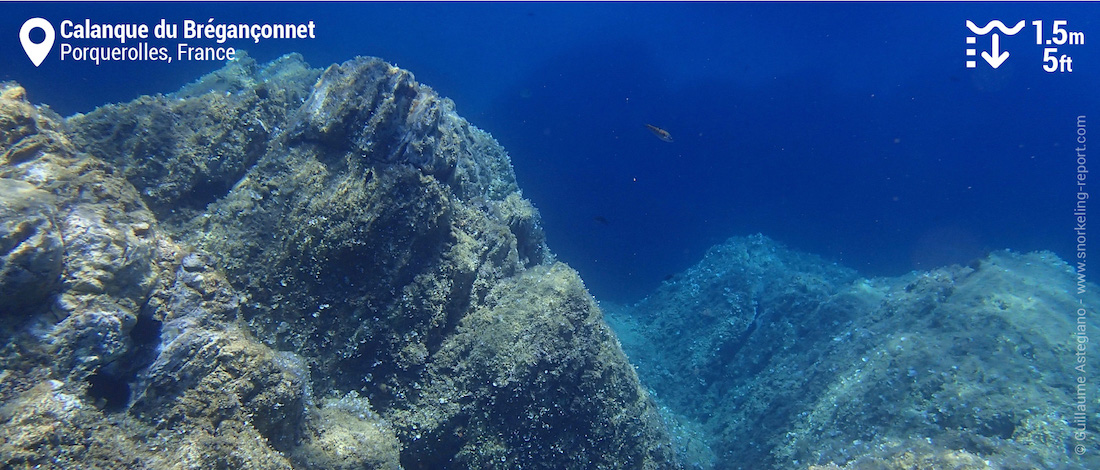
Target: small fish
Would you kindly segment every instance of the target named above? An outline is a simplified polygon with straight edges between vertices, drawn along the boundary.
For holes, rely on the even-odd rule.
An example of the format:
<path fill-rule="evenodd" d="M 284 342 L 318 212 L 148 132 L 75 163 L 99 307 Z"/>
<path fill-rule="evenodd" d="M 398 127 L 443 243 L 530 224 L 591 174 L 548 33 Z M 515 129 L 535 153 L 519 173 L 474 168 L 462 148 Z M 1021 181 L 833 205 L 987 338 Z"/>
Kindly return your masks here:
<path fill-rule="evenodd" d="M 649 124 L 645 124 L 648 129 L 657 137 L 663 141 L 668 142 L 674 142 L 669 132 L 665 130 L 655 126 Z"/>
<path fill-rule="evenodd" d="M 602 225 L 607 225 L 609 224 L 609 220 L 605 217 L 601 216 L 597 216 L 593 218 L 594 221 Z"/>

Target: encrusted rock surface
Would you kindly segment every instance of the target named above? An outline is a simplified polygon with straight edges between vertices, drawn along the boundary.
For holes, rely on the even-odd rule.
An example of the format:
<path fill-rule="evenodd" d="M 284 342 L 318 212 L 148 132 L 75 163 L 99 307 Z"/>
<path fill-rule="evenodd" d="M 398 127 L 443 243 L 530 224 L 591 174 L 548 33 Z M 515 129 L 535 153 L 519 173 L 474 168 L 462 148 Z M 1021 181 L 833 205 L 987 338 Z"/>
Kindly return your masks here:
<path fill-rule="evenodd" d="M 14 314 L 17 309 L 32 308 L 37 304 L 41 304 L 57 286 L 62 266 L 63 246 L 59 230 L 55 222 L 57 218 L 55 205 L 51 203 L 52 195 L 35 187 L 29 183 L 12 179 L 0 179 L 0 254 L 4 257 L 0 265 L 0 314 Z"/>
<path fill-rule="evenodd" d="M 1093 452 L 1074 460 L 1072 406 L 1075 401 L 1073 311 L 1100 306 L 1092 288 L 1076 302 L 1070 268 L 1050 253 L 994 253 L 974 263 L 887 279 L 863 279 L 851 270 L 790 250 L 762 236 L 731 239 L 637 305 L 615 308 L 610 318 L 663 408 L 655 407 L 576 272 L 553 259 L 539 225 L 539 214 L 517 187 L 507 153 L 488 135 L 454 114 L 454 104 L 380 59 L 358 58 L 318 71 L 293 54 L 262 66 L 246 56 L 174 93 L 143 98 L 63 119 L 44 107 L 31 106 L 18 84 L 0 84 L 0 468 L 300 469 L 493 468 L 611 469 L 714 468 L 1098 468 Z M 1095 418 L 1080 441 L 1089 451 L 1099 447 Z"/>
<path fill-rule="evenodd" d="M 3 273 L 30 273 L 5 276 L 2 292 L 16 298 L 3 306 L 0 386 L 0 462 L 7 468 L 292 468 L 280 449 L 292 449 L 305 428 L 308 381 L 304 366 L 255 341 L 234 326 L 241 297 L 217 270 L 211 269 L 163 233 L 137 192 L 112 166 L 78 151 L 63 131 L 59 117 L 27 103 L 21 87 L 5 83 L 0 101 L 0 121 L 21 124 L 5 128 L 0 140 L 7 142 L 6 159 L 0 167 L 4 196 L 3 227 L 14 227 L 21 244 L 6 244 Z"/>
<path fill-rule="evenodd" d="M 1078 307 L 1094 312 L 1100 303 L 1090 283 L 1080 302 L 1069 292 L 1075 285 L 1071 267 L 1051 253 L 994 252 L 968 266 L 954 266 L 892 278 L 868 279 L 817 257 L 797 252 L 760 235 L 733 238 L 710 249 L 701 262 L 662 285 L 656 292 L 631 307 L 608 308 L 608 317 L 642 376 L 674 425 L 674 435 L 690 465 L 722 469 L 805 468 L 894 469 L 925 468 L 1086 469 L 1100 466 L 1094 451 L 1080 457 L 1071 453 L 1074 445 L 1097 449 L 1095 413 L 1081 442 L 1076 439 L 1071 413 L 1076 403 L 1074 338 L 1079 327 L 1096 332 L 1097 323 L 1089 317 L 1083 325 L 1075 324 Z M 1096 385 L 1086 385 L 1086 396 L 1095 397 Z"/>
<path fill-rule="evenodd" d="M 105 468 L 677 468 L 677 462 L 656 411 L 576 273 L 553 260 L 540 229 L 538 211 L 519 193 L 507 154 L 490 136 L 454 114 L 454 104 L 380 59 L 358 58 L 320 71 L 293 54 L 261 67 L 246 56 L 176 92 L 109 106 L 66 120 L 27 103 L 21 87 L 6 84 L 0 103 L 1 141 L 0 212 L 0 298 L 9 299 L 0 315 L 5 343 L 0 371 L 0 466 L 70 468 L 77 464 Z"/>
<path fill-rule="evenodd" d="M 161 222 L 190 216 L 229 191 L 252 165 L 266 153 L 270 138 L 286 124 L 286 117 L 305 100 L 310 91 L 301 84 L 314 81 L 319 72 L 308 68 L 299 55 L 289 55 L 262 67 L 246 56 L 176 92 L 165 95 L 145 96 L 127 104 L 109 104 L 95 110 L 92 116 L 75 115 L 68 120 L 73 127 L 73 140 L 84 150 L 101 159 L 111 162 L 141 193 L 143 199 Z"/>
<path fill-rule="evenodd" d="M 440 468 L 450 461 L 462 468 L 517 468 L 531 462 L 553 462 L 557 468 L 652 468 L 667 458 L 666 436 L 647 395 L 636 386 L 636 376 L 575 271 L 560 262 L 545 266 L 538 266 L 493 287 L 479 307 L 461 320 L 455 335 L 445 340 L 428 366 L 427 379 L 415 398 L 394 415 L 406 428 L 405 433 L 413 437 L 408 445 L 419 468 Z M 620 452 L 606 453 L 606 442 L 619 442 Z"/>

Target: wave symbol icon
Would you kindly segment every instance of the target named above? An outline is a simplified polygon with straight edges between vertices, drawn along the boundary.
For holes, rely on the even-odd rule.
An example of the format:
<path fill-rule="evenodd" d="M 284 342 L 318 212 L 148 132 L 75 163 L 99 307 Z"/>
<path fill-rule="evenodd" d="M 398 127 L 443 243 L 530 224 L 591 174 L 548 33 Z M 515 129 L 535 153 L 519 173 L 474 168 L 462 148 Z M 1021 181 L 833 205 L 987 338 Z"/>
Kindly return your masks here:
<path fill-rule="evenodd" d="M 966 20 L 966 25 L 975 35 L 984 35 L 990 32 L 993 28 L 997 28 L 1002 33 L 1009 36 L 1017 34 L 1025 25 L 1025 20 L 1021 20 L 1012 28 L 1008 28 L 1004 23 L 999 20 L 992 20 L 983 27 L 979 28 L 971 20 Z"/>

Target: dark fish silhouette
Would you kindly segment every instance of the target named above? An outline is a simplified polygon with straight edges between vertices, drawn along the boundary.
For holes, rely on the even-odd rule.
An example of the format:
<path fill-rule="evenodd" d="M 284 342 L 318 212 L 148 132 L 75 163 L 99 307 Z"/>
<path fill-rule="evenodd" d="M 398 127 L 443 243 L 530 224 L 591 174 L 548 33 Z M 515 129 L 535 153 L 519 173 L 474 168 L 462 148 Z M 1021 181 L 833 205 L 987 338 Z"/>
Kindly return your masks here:
<path fill-rule="evenodd" d="M 602 216 L 597 216 L 593 218 L 594 221 L 600 224 L 605 225 L 609 224 L 609 223 L 608 219 Z"/>
<path fill-rule="evenodd" d="M 657 137 L 663 141 L 668 142 L 674 142 L 669 132 L 665 130 L 655 126 L 649 124 L 645 124 L 648 129 Z"/>

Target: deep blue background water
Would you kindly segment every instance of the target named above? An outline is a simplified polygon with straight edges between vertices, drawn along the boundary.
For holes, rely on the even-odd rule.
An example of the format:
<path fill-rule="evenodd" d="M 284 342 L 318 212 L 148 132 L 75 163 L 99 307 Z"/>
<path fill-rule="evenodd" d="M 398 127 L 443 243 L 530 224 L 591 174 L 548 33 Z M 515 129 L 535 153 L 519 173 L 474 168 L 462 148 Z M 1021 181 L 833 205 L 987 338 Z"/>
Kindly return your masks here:
<path fill-rule="evenodd" d="M 230 41 L 262 62 L 296 51 L 317 68 L 359 55 L 376 55 L 414 72 L 417 79 L 456 101 L 459 113 L 494 136 L 508 149 L 525 195 L 541 209 L 552 250 L 578 270 L 598 298 L 629 301 L 646 294 L 666 276 L 697 262 L 706 248 L 730 236 L 761 232 L 801 250 L 817 253 L 871 275 L 888 275 L 955 262 L 965 263 L 991 249 L 1051 249 L 1067 259 L 1073 250 L 1074 141 L 1078 114 L 1100 117 L 1097 3 L 864 4 L 745 3 L 548 4 L 166 4 L 6 4 L 0 23 L 0 79 L 20 81 L 33 99 L 66 115 L 145 94 L 173 91 L 221 63 L 109 63 L 98 66 L 57 61 L 56 49 L 39 69 L 24 56 L 16 38 L 22 21 L 38 15 L 58 25 L 62 19 L 156 23 L 159 19 L 240 22 L 316 22 L 317 40 Z M 968 18 L 981 25 L 992 19 L 1030 22 L 1023 32 L 1000 42 L 1012 56 L 999 68 L 964 68 Z M 1068 20 L 1067 30 L 1085 32 L 1086 44 L 1060 48 L 1074 58 L 1073 73 L 1045 73 L 1031 20 Z M 668 129 L 676 142 L 661 142 L 645 129 L 646 122 Z M 976 45 L 988 49 L 988 35 Z"/>

